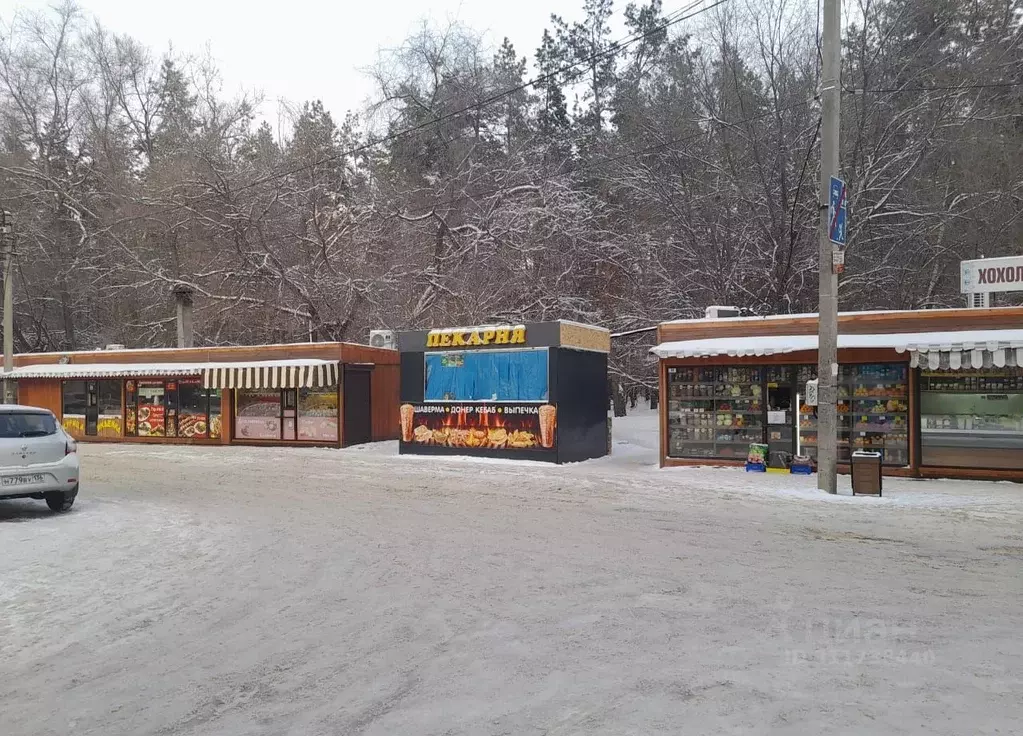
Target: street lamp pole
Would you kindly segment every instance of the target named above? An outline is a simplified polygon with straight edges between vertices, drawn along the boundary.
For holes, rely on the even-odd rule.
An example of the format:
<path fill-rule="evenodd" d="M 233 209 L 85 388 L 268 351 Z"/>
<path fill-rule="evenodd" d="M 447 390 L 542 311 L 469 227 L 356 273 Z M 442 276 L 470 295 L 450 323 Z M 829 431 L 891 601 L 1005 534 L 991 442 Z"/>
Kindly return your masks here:
<path fill-rule="evenodd" d="M 0 210 L 0 238 L 3 244 L 4 256 L 3 287 L 4 291 L 3 298 L 3 346 L 4 368 L 3 397 L 5 404 L 15 404 L 14 382 L 9 378 L 14 366 L 13 343 L 13 283 L 14 231 L 13 215 L 5 210 Z"/>

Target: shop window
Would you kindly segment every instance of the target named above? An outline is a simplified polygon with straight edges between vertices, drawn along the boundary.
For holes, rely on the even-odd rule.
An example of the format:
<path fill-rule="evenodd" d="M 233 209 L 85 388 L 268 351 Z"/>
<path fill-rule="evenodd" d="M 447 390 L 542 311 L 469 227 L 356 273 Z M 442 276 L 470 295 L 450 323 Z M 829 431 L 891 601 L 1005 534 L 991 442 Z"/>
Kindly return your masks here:
<path fill-rule="evenodd" d="M 159 437 L 166 436 L 166 423 L 167 415 L 165 403 L 167 391 L 164 381 L 137 381 L 137 411 L 136 434 L 141 437 Z"/>
<path fill-rule="evenodd" d="M 845 463 L 850 462 L 852 452 L 861 450 L 881 452 L 883 464 L 891 466 L 905 466 L 909 464 L 908 368 L 904 363 L 844 365 L 840 368 L 838 387 L 838 461 Z M 800 452 L 815 458 L 817 455 L 817 420 L 815 407 L 800 406 Z M 801 373 L 799 385 L 815 376 L 816 370 L 805 366 Z"/>
<path fill-rule="evenodd" d="M 181 379 L 178 383 L 177 435 L 184 438 L 205 439 L 209 436 L 208 414 L 209 408 L 208 391 L 202 386 L 200 378 L 194 379 Z"/>
<path fill-rule="evenodd" d="M 209 420 L 208 435 L 210 439 L 220 439 L 222 435 L 222 393 L 220 389 L 209 389 Z"/>
<path fill-rule="evenodd" d="M 85 433 L 86 414 L 88 401 L 87 394 L 87 385 L 85 381 L 64 381 L 62 388 L 62 427 L 70 434 L 75 437 L 82 437 Z"/>
<path fill-rule="evenodd" d="M 922 371 L 920 391 L 921 437 L 921 464 L 926 466 L 989 469 L 1023 469 L 1023 369 L 1017 368 L 955 371 Z"/>
<path fill-rule="evenodd" d="M 763 369 L 755 367 L 704 368 L 668 368 L 668 453 L 671 457 L 741 459 L 746 457 L 749 444 L 764 442 L 765 411 L 763 396 Z"/>
<path fill-rule="evenodd" d="M 123 435 L 122 418 L 122 391 L 123 383 L 119 380 L 100 380 L 95 382 L 98 413 L 97 424 L 97 434 L 101 437 L 119 437 Z"/>
<path fill-rule="evenodd" d="M 425 354 L 425 400 L 430 401 L 483 401 L 506 402 L 536 402 L 548 400 L 548 352 L 545 348 L 532 350 L 458 351 Z"/>
<path fill-rule="evenodd" d="M 243 439 L 281 440 L 282 392 L 278 390 L 240 389 L 236 391 L 235 437 Z"/>
<path fill-rule="evenodd" d="M 298 440 L 337 442 L 339 438 L 338 429 L 338 392 L 336 388 L 309 389 L 305 388 L 299 390 L 298 401 Z"/>

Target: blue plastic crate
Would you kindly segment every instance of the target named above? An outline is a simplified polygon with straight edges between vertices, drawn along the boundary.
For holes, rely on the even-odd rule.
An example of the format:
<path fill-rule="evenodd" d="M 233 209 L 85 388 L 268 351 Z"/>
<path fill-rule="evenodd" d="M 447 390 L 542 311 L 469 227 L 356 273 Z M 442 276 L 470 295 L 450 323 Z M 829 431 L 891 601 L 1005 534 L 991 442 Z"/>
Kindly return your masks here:
<path fill-rule="evenodd" d="M 754 463 L 746 462 L 746 472 L 762 472 L 766 473 L 767 468 L 765 464 L 761 463 Z"/>

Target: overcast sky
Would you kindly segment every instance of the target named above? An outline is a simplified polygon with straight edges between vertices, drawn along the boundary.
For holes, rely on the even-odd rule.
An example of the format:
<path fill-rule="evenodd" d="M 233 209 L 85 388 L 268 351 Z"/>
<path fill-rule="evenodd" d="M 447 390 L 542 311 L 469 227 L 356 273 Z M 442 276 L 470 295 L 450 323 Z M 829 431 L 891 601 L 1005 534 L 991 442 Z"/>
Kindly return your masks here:
<path fill-rule="evenodd" d="M 260 90 L 266 101 L 261 112 L 266 119 L 276 121 L 277 101 L 282 98 L 297 103 L 319 97 L 339 119 L 347 109 L 359 109 L 374 90 L 371 82 L 360 70 L 374 64 L 379 50 L 396 46 L 427 18 L 441 25 L 452 19 L 485 33 L 496 47 L 504 36 L 510 37 L 520 55 L 531 60 L 550 15 L 555 12 L 572 21 L 581 17 L 583 0 L 514 0 L 508 3 L 491 0 L 435 0 L 425 3 L 414 0 L 286 0 L 280 3 L 234 0 L 173 0 L 169 2 L 130 0 L 80 0 L 79 7 L 113 31 L 129 34 L 157 51 L 165 51 L 171 46 L 183 53 L 201 52 L 208 44 L 223 76 L 225 93 Z M 7 22 L 17 8 L 46 8 L 54 0 L 0 0 L 0 13 Z M 620 14 L 626 3 L 622 1 L 617 4 L 616 37 L 623 35 Z"/>

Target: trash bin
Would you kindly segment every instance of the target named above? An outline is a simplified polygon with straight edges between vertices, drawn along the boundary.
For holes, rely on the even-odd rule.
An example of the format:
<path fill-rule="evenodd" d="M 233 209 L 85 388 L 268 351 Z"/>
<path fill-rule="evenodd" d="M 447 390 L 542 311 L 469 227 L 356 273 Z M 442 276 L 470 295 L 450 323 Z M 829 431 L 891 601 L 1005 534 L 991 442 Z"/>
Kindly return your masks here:
<path fill-rule="evenodd" d="M 865 451 L 853 451 L 851 458 L 851 482 L 853 495 L 882 495 L 882 456 L 881 452 Z"/>

